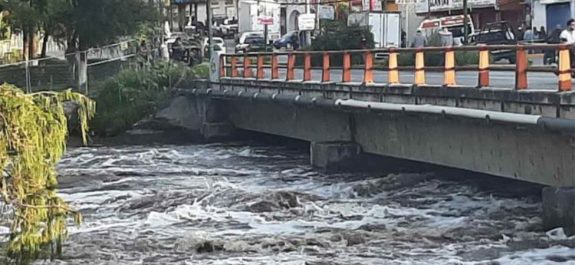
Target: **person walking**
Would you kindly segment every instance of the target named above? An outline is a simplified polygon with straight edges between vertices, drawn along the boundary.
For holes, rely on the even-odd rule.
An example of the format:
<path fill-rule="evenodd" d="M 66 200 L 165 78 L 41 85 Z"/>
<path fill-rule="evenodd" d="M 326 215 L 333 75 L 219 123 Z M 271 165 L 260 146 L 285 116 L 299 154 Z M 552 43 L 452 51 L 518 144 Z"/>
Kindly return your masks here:
<path fill-rule="evenodd" d="M 440 31 L 441 46 L 444 47 L 452 47 L 454 43 L 453 36 L 452 32 L 450 31 L 445 27 Z"/>
<path fill-rule="evenodd" d="M 551 44 L 559 44 L 561 43 L 560 36 L 562 32 L 562 30 L 561 25 L 557 24 L 555 29 L 548 35 L 546 39 L 546 43 Z M 556 63 L 556 59 L 557 55 L 555 50 L 553 50 L 549 49 L 545 51 L 544 58 L 544 63 L 547 64 L 551 64 Z"/>
<path fill-rule="evenodd" d="M 414 48 L 422 48 L 426 46 L 427 44 L 427 40 L 425 36 L 423 35 L 422 31 L 418 29 L 415 35 L 411 46 Z"/>
<path fill-rule="evenodd" d="M 570 50 L 570 60 L 572 68 L 575 65 L 574 60 L 575 58 L 573 50 L 573 46 L 575 43 L 575 20 L 573 19 L 569 19 L 567 23 L 567 28 L 561 32 L 560 38 L 560 42 L 572 46 Z"/>
<path fill-rule="evenodd" d="M 538 36 L 540 40 L 546 40 L 547 38 L 547 33 L 544 26 L 541 26 L 538 32 Z"/>
<path fill-rule="evenodd" d="M 148 64 L 149 60 L 149 50 L 147 44 L 145 40 L 142 40 L 138 48 L 139 62 L 140 68 L 142 69 Z"/>

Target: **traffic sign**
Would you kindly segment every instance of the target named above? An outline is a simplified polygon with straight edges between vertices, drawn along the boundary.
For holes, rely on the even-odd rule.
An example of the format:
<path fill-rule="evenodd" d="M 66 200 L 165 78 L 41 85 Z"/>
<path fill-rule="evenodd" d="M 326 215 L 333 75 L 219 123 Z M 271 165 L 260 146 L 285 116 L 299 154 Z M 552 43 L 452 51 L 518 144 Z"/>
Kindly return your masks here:
<path fill-rule="evenodd" d="M 315 14 L 303 14 L 299 16 L 298 21 L 299 30 L 303 31 L 307 31 L 314 30 L 315 28 Z"/>

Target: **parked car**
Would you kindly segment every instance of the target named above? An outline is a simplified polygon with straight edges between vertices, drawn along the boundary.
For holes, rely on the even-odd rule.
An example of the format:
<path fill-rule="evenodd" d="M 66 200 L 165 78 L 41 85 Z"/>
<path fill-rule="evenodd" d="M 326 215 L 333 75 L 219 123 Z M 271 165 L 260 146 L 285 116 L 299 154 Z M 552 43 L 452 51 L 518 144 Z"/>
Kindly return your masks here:
<path fill-rule="evenodd" d="M 174 32 L 165 42 L 168 48 L 169 53 L 171 58 L 175 60 L 184 62 L 191 66 L 195 65 L 202 62 L 203 58 L 202 54 L 201 43 L 199 35 L 189 35 L 185 33 L 179 32 Z M 178 38 L 181 40 L 182 49 L 178 50 L 173 47 L 174 44 Z"/>
<path fill-rule="evenodd" d="M 226 53 L 226 49 L 224 40 L 220 37 L 213 37 L 214 47 L 216 47 L 217 45 L 218 49 L 217 50 L 221 51 L 224 53 Z M 202 45 L 203 49 L 203 57 L 205 58 L 209 53 L 208 37 L 204 37 Z"/>
<path fill-rule="evenodd" d="M 202 22 L 196 21 L 191 21 L 184 27 L 184 31 L 188 34 L 192 34 L 194 33 L 206 35 L 208 34 L 208 29 Z"/>
<path fill-rule="evenodd" d="M 298 38 L 299 32 L 297 31 L 293 31 L 286 34 L 279 39 L 274 42 L 272 46 L 276 49 L 286 48 L 285 49 L 293 48 L 295 49 L 299 48 L 299 36 Z"/>
<path fill-rule="evenodd" d="M 473 40 L 475 44 L 496 45 L 517 45 L 517 39 L 512 29 L 507 22 L 503 21 L 501 22 L 489 23 L 479 32 L 473 36 Z M 490 54 L 494 61 L 498 61 L 502 59 L 507 59 L 513 65 L 516 61 L 516 55 L 515 51 L 511 50 L 494 50 L 490 52 Z"/>
<path fill-rule="evenodd" d="M 238 31 L 238 20 L 226 19 L 219 25 L 219 27 L 222 37 L 227 38 L 233 38 Z"/>
<path fill-rule="evenodd" d="M 238 52 L 246 52 L 259 51 L 265 49 L 266 46 L 263 32 L 246 32 L 241 35 L 235 48 L 237 53 Z"/>

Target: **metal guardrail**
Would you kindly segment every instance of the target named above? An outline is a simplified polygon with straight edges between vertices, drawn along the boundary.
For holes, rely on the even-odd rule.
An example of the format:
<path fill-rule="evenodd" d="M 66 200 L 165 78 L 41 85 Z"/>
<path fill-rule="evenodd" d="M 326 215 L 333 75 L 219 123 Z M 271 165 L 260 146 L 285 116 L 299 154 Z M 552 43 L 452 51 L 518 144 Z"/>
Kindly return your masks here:
<path fill-rule="evenodd" d="M 265 52 L 238 54 L 223 54 L 220 58 L 220 77 L 265 79 L 265 69 L 271 69 L 271 76 L 267 79 L 279 80 L 279 69 L 286 69 L 286 81 L 295 80 L 296 57 L 303 57 L 303 81 L 312 81 L 331 82 L 331 70 L 342 70 L 341 83 L 351 82 L 351 69 L 363 69 L 363 84 L 374 84 L 374 70 L 380 70 L 387 71 L 387 85 L 399 85 L 400 70 L 406 70 L 415 71 L 413 85 L 426 85 L 425 71 L 440 71 L 444 73 L 443 85 L 447 87 L 456 85 L 456 71 L 478 71 L 478 88 L 490 86 L 490 71 L 515 71 L 515 89 L 519 90 L 528 89 L 527 72 L 547 72 L 557 74 L 558 91 L 572 91 L 570 51 L 575 47 L 565 44 L 531 44 L 527 45 L 489 45 L 450 47 L 401 48 L 333 51 L 303 51 L 281 52 Z M 559 55 L 558 67 L 529 66 L 528 50 L 550 50 L 557 51 Z M 515 66 L 494 66 L 490 64 L 491 51 L 507 50 L 515 53 Z M 456 66 L 455 51 L 475 51 L 479 53 L 477 65 Z M 444 53 L 444 66 L 425 66 L 425 53 Z M 412 53 L 416 56 L 414 66 L 398 66 L 398 55 L 402 53 Z M 374 66 L 374 57 L 376 53 L 388 53 L 388 61 L 386 66 Z M 330 63 L 334 55 L 342 56 L 342 67 L 333 67 Z M 322 68 L 312 67 L 312 56 L 321 55 Z M 363 63 L 360 67 L 352 66 L 352 56 L 362 55 Z M 321 80 L 312 80 L 312 69 L 322 69 Z M 279 56 L 287 56 L 287 63 L 281 64 L 277 61 Z M 256 69 L 255 75 L 251 69 Z M 241 64 L 237 60 L 241 58 Z M 255 64 L 251 61 L 255 60 Z"/>

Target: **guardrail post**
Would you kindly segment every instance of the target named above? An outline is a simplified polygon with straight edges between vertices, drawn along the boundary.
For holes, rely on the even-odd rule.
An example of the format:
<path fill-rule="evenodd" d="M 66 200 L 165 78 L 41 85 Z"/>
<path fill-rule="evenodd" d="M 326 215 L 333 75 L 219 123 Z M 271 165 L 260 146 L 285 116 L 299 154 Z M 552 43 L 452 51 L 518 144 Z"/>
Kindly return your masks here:
<path fill-rule="evenodd" d="M 516 90 L 527 89 L 527 70 L 528 66 L 527 51 L 522 46 L 518 45 L 517 47 L 516 56 L 516 79 L 515 86 Z"/>
<path fill-rule="evenodd" d="M 389 53 L 388 72 L 388 84 L 391 85 L 395 85 L 400 83 L 399 77 L 398 64 L 398 54 L 395 49 L 391 49 Z"/>
<path fill-rule="evenodd" d="M 559 65 L 558 67 L 559 91 L 570 91 L 572 88 L 571 74 L 572 74 L 570 55 L 570 51 L 569 46 L 562 46 L 559 51 Z"/>
<path fill-rule="evenodd" d="M 480 47 L 479 58 L 478 71 L 479 69 L 478 80 L 478 87 L 488 87 L 490 84 L 490 74 L 489 70 L 490 62 L 490 55 L 489 51 L 485 45 L 482 45 L 482 47 Z"/>
<path fill-rule="evenodd" d="M 234 55 L 232 55 L 231 58 L 231 77 L 233 78 L 238 77 L 237 61 L 237 57 Z"/>
<path fill-rule="evenodd" d="M 425 69 L 424 53 L 422 50 L 418 50 L 417 52 L 416 50 L 415 63 L 415 77 L 414 84 L 417 85 L 424 85 L 426 81 L 424 67 Z"/>
<path fill-rule="evenodd" d="M 373 53 L 370 51 L 366 51 L 364 56 L 365 60 L 364 67 L 364 74 L 363 83 L 366 84 L 372 84 L 374 83 L 373 72 Z"/>
<path fill-rule="evenodd" d="M 249 56 L 246 54 L 244 54 L 243 61 L 243 76 L 244 78 L 248 78 L 252 77 L 252 73 L 250 67 L 251 64 Z"/>
<path fill-rule="evenodd" d="M 277 79 L 279 79 L 279 67 L 277 55 L 274 53 L 273 55 L 272 53 L 271 64 L 272 69 L 271 78 L 272 80 Z"/>
<path fill-rule="evenodd" d="M 294 70 L 295 66 L 295 54 L 291 53 L 288 55 L 287 70 L 286 77 L 286 81 L 289 81 L 294 80 L 295 76 Z"/>
<path fill-rule="evenodd" d="M 445 65 L 444 80 L 443 85 L 446 86 L 452 86 L 456 85 L 455 68 L 455 53 L 453 49 L 452 48 L 448 48 L 445 52 Z"/>
<path fill-rule="evenodd" d="M 311 54 L 307 52 L 304 55 L 304 72 L 303 81 L 310 81 L 311 79 L 311 67 L 312 69 L 311 62 Z"/>
<path fill-rule="evenodd" d="M 256 76 L 258 80 L 264 78 L 264 59 L 263 55 L 259 54 L 257 56 L 257 72 Z"/>
<path fill-rule="evenodd" d="M 351 56 L 349 52 L 344 52 L 343 55 L 343 63 L 342 82 L 344 83 L 351 82 Z"/>
<path fill-rule="evenodd" d="M 322 74 L 322 82 L 329 82 L 331 78 L 330 75 L 330 57 L 329 53 L 325 52 L 323 54 Z"/>

